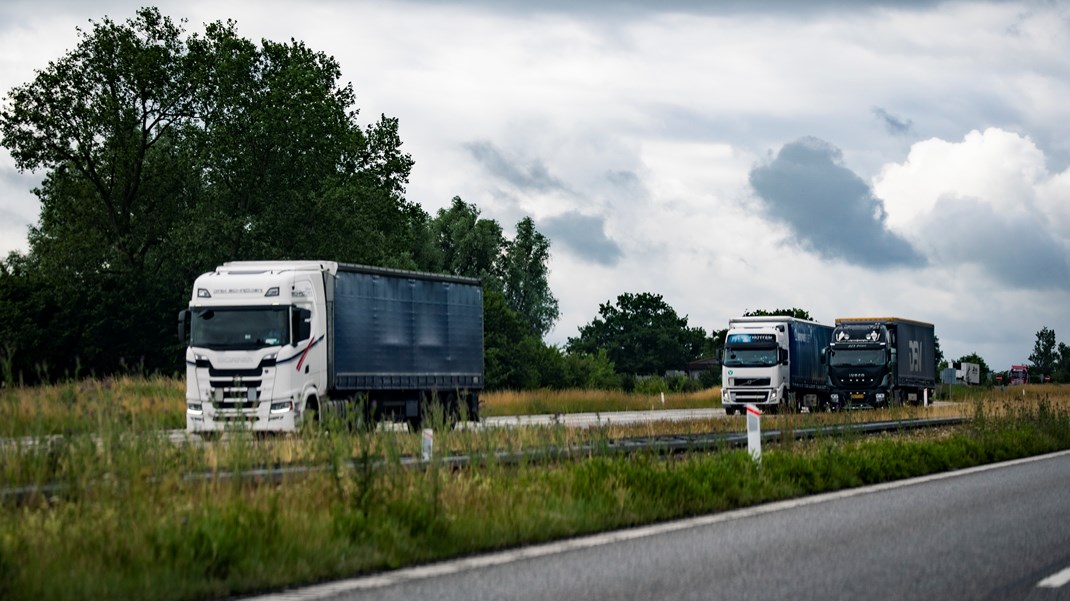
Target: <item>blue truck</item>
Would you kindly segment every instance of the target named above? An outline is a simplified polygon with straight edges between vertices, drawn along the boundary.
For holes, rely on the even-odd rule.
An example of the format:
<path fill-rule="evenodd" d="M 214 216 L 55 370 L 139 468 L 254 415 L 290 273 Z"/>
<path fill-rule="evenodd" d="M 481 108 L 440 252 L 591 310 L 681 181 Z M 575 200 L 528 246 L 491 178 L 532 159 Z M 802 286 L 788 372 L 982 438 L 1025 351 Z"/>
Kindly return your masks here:
<path fill-rule="evenodd" d="M 929 397 L 936 382 L 935 339 L 934 324 L 895 317 L 836 318 L 836 327 L 827 353 L 829 382 L 833 408 L 880 408 L 905 404 L 921 404 Z"/>
<path fill-rule="evenodd" d="M 483 289 L 478 279 L 323 261 L 282 261 L 274 262 L 229 262 L 195 279 L 189 307 L 179 313 L 179 335 L 189 343 L 186 352 L 186 414 L 188 431 L 210 433 L 233 429 L 283 432 L 294 431 L 311 416 L 352 415 L 359 407 L 368 419 L 396 418 L 418 428 L 434 404 L 441 406 L 448 418 L 478 419 L 479 395 L 484 385 L 483 323 Z"/>
<path fill-rule="evenodd" d="M 754 405 L 766 412 L 806 409 L 812 411 L 828 407 L 829 391 L 827 376 L 827 362 L 823 359 L 833 331 L 831 326 L 787 316 L 767 317 L 743 317 L 730 320 L 722 357 L 722 404 L 727 414 L 742 413 L 747 405 Z"/>

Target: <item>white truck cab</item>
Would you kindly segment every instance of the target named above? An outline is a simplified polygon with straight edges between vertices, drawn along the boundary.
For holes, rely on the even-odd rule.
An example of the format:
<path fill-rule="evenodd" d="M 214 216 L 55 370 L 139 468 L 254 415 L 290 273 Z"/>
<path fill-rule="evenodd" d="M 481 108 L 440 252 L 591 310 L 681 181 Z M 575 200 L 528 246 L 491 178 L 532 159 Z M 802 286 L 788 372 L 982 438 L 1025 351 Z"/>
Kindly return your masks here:
<path fill-rule="evenodd" d="M 218 432 L 230 429 L 257 431 L 293 431 L 299 427 L 310 399 L 324 393 L 327 387 L 327 335 L 325 274 L 333 273 L 338 267 L 332 262 L 229 262 L 195 280 L 189 308 L 179 314 L 180 335 L 189 341 L 185 356 L 187 385 L 186 398 L 187 432 Z"/>

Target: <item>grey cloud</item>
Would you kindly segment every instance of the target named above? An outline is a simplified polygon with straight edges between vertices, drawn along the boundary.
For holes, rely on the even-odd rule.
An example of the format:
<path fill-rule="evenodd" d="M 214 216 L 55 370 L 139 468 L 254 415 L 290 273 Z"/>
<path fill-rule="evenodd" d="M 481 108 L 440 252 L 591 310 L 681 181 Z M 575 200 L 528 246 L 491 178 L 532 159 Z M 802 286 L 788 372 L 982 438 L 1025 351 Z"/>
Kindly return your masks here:
<path fill-rule="evenodd" d="M 995 280 L 1020 289 L 1070 289 L 1070 263 L 1066 249 L 1051 233 L 1048 226 L 1039 215 L 1025 212 L 999 213 L 989 204 L 974 199 L 944 197 L 939 200 L 921 227 L 921 231 L 941 261 L 951 266 L 958 264 L 973 264 L 979 266 Z"/>
<path fill-rule="evenodd" d="M 908 119 L 904 119 L 892 114 L 880 107 L 873 107 L 872 112 L 891 134 L 901 135 L 908 133 L 911 129 L 913 125 L 912 121 Z"/>
<path fill-rule="evenodd" d="M 550 174 L 545 165 L 540 161 L 532 161 L 524 165 L 507 157 L 492 143 L 485 141 L 477 141 L 464 144 L 465 149 L 491 174 L 521 189 L 542 192 L 554 190 L 566 191 L 564 184 Z"/>
<path fill-rule="evenodd" d="M 621 247 L 606 235 L 604 218 L 585 215 L 573 211 L 543 220 L 542 228 L 551 240 L 560 243 L 584 260 L 606 266 L 616 265 L 622 255 Z"/>
<path fill-rule="evenodd" d="M 614 187 L 614 203 L 620 198 L 633 201 L 644 201 L 649 199 L 649 193 L 645 185 L 639 177 L 633 171 L 615 171 L 606 173 L 606 179 Z"/>
<path fill-rule="evenodd" d="M 827 259 L 838 259 L 861 266 L 880 268 L 923 265 L 926 261 L 907 241 L 886 228 L 883 204 L 862 179 L 841 164 L 842 152 L 825 141 L 810 137 L 786 144 L 771 163 L 756 167 L 750 172 L 749 179 L 761 202 L 761 206 L 768 218 L 787 225 L 799 244 Z"/>

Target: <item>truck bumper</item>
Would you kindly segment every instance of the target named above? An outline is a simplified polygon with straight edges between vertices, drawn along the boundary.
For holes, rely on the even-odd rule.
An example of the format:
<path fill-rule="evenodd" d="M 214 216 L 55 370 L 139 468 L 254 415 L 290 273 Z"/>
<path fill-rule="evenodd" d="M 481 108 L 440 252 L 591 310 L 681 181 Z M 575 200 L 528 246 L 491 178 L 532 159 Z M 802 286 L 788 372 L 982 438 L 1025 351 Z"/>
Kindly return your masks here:
<path fill-rule="evenodd" d="M 847 409 L 875 409 L 888 407 L 891 396 L 887 391 L 881 390 L 835 390 L 830 395 L 830 403 L 833 408 L 838 410 Z"/>
<path fill-rule="evenodd" d="M 301 422 L 301 407 L 289 399 L 277 400 L 263 400 L 240 403 L 220 403 L 187 398 L 186 429 L 188 433 L 208 432 L 215 433 L 228 431 L 277 432 L 291 432 L 298 428 Z"/>
<path fill-rule="evenodd" d="M 781 400 L 777 389 L 768 388 L 763 389 L 755 388 L 747 388 L 741 389 L 733 388 L 731 389 L 722 389 L 722 406 L 729 415 L 737 412 L 742 413 L 747 405 L 753 405 L 764 410 L 779 407 Z"/>

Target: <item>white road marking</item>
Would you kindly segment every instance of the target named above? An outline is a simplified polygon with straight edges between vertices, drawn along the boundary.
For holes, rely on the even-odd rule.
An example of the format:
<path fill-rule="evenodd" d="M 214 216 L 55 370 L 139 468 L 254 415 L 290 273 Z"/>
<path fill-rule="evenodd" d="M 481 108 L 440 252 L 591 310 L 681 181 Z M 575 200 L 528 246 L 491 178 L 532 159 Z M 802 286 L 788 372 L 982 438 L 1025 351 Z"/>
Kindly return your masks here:
<path fill-rule="evenodd" d="M 1037 588 L 1059 588 L 1070 582 L 1070 566 L 1044 579 L 1037 584 Z"/>
<path fill-rule="evenodd" d="M 768 514 L 779 511 L 889 490 L 1043 460 L 1070 455 L 1070 450 L 1046 455 L 934 474 L 926 476 L 770 503 L 727 512 L 588 536 L 490 554 L 447 561 L 360 577 L 250 598 L 246 601 L 313 601 L 352 591 L 382 588 L 402 583 L 459 573 L 475 569 L 507 564 L 527 559 L 554 555 L 570 551 L 590 548 L 698 527 Z M 1060 586 L 1070 579 L 1070 568 L 1041 582 L 1038 586 Z M 1043 584 L 1060 576 L 1066 577 L 1060 585 Z"/>

